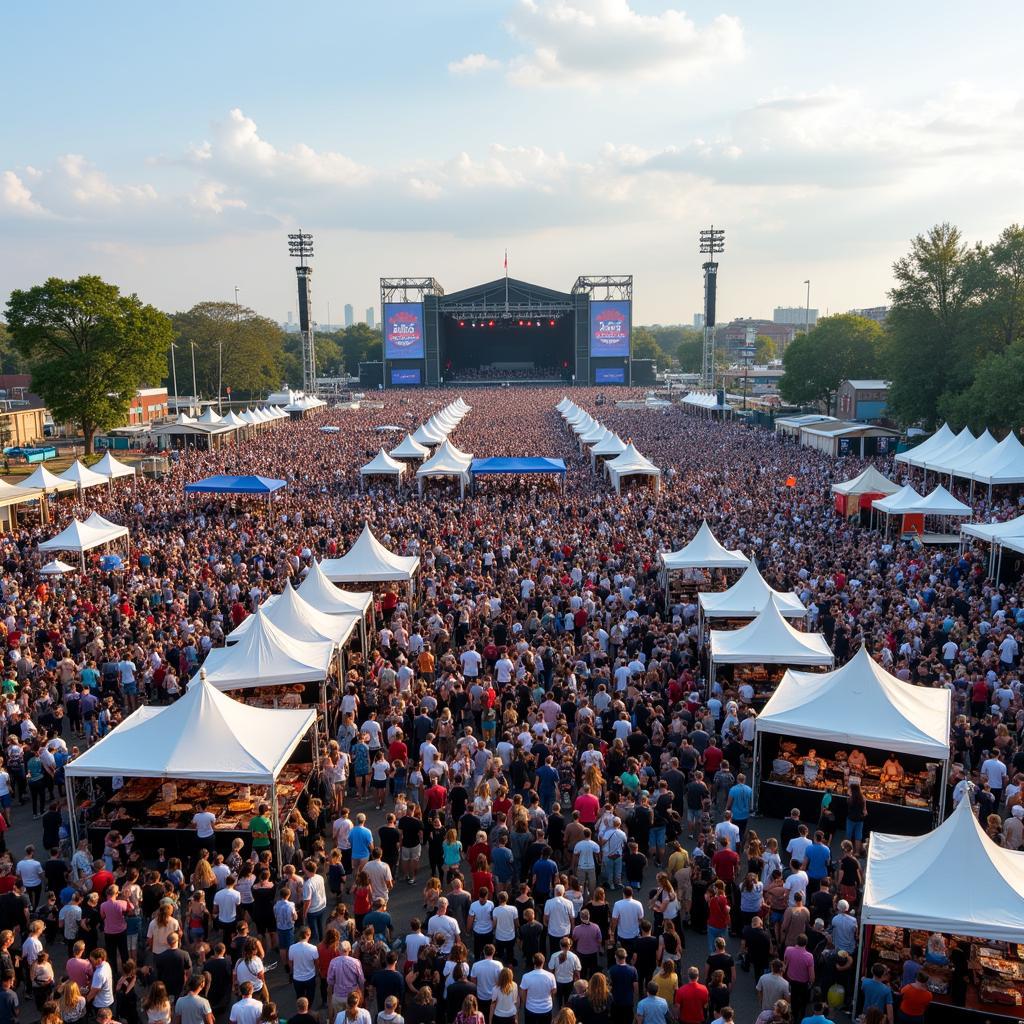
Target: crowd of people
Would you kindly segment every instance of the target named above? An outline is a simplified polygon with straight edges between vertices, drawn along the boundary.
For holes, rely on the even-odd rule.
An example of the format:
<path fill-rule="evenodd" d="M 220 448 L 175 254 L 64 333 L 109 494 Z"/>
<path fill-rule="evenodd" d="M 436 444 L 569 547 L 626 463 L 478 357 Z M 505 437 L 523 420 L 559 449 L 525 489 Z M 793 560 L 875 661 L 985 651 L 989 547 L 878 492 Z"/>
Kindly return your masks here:
<path fill-rule="evenodd" d="M 358 469 L 380 446 L 373 429 L 383 421 L 413 428 L 453 398 L 450 391 L 385 392 L 385 409 L 325 410 L 213 452 L 182 450 L 169 477 L 56 501 L 57 522 L 94 509 L 131 528 L 133 555 L 125 570 L 43 579 L 36 544 L 56 528 L 24 525 L 2 537 L 3 759 L 0 776 L 5 852 L 0 863 L 0 1024 L 14 1021 L 26 999 L 47 1024 L 92 1019 L 130 1024 L 255 1024 L 276 1019 L 279 1001 L 299 1024 L 488 1024 L 730 1024 L 818 1024 L 853 999 L 866 820 L 856 834 L 836 834 L 827 820 L 752 821 L 752 709 L 707 692 L 695 607 L 687 600 L 665 610 L 656 553 L 682 546 L 705 518 L 723 545 L 751 553 L 771 586 L 797 591 L 842 664 L 861 646 L 904 680 L 951 689 L 956 709 L 950 803 L 969 798 L 995 842 L 1021 849 L 1024 711 L 1018 674 L 1022 587 L 986 579 L 987 551 L 920 548 L 835 516 L 828 486 L 864 468 L 735 424 L 698 418 L 678 407 L 655 411 L 602 406 L 600 419 L 664 470 L 660 497 L 638 487 L 615 496 L 555 412 L 556 390 L 496 389 L 468 393 L 473 408 L 452 439 L 475 456 L 557 456 L 569 467 L 564 490 L 514 477 L 460 500 L 457 483 L 430 481 L 420 497 L 379 481 L 360 491 Z M 414 602 L 396 588 L 377 588 L 374 633 L 363 667 L 332 685 L 328 718 L 338 725 L 298 810 L 282 829 L 283 863 L 274 862 L 261 815 L 250 842 L 226 853 L 190 837 L 150 858 L 112 834 L 101 849 L 68 849 L 63 767 L 141 703 L 177 700 L 211 649 L 266 597 L 304 576 L 313 559 L 343 554 L 367 522 L 385 545 L 422 560 Z M 873 972 L 861 984 L 867 1021 L 922 1020 L 929 993 L 925 950 L 917 974 Z M 271 504 L 216 496 L 182 502 L 183 483 L 215 472 L 260 474 L 288 481 Z M 1017 495 L 975 496 L 978 517 L 1008 518 L 1018 511 Z M 576 388 L 573 400 L 591 409 L 596 392 Z"/>

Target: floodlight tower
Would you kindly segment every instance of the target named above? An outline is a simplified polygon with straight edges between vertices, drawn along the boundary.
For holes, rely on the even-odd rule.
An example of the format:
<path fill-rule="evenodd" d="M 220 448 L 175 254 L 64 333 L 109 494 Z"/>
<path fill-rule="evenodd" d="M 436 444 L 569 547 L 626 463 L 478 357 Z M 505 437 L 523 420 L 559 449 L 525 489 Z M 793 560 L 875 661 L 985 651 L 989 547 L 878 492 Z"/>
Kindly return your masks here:
<path fill-rule="evenodd" d="M 702 265 L 704 276 L 704 292 L 705 296 L 703 350 L 701 384 L 712 391 L 715 385 L 714 342 L 717 276 L 718 263 L 714 259 L 716 254 L 724 252 L 724 229 L 716 229 L 712 226 L 699 232 L 699 252 L 709 256 L 709 260 Z"/>
<path fill-rule="evenodd" d="M 312 267 L 308 266 L 306 261 L 313 257 L 313 235 L 300 231 L 288 234 L 289 255 L 298 258 L 300 262 L 296 269 L 298 288 L 298 304 L 300 332 L 302 341 L 303 391 L 310 396 L 316 393 L 316 364 L 311 289 Z"/>

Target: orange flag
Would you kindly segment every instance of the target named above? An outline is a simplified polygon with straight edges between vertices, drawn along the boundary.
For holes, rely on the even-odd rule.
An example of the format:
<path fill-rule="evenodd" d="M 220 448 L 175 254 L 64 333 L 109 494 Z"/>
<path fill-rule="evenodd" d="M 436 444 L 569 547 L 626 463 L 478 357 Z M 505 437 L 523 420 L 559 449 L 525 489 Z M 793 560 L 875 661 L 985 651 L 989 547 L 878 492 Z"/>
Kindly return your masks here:
<path fill-rule="evenodd" d="M 786 478 L 785 482 L 785 486 L 791 488 L 796 486 L 797 481 L 795 476 L 790 475 Z"/>

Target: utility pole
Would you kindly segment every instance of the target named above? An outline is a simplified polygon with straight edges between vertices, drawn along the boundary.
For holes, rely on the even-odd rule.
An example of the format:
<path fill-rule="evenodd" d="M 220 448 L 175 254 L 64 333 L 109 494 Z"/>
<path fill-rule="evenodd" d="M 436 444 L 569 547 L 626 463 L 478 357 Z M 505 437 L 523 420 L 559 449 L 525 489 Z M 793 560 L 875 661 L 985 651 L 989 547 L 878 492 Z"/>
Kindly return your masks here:
<path fill-rule="evenodd" d="M 807 287 L 805 313 L 805 335 L 809 333 L 809 314 L 810 292 L 810 279 L 808 279 L 803 282 Z"/>
<path fill-rule="evenodd" d="M 175 401 L 175 412 L 177 415 L 178 409 L 178 390 L 176 374 L 175 347 L 176 348 L 175 344 L 172 342 L 170 347 L 171 351 L 172 373 L 172 378 L 173 390 Z"/>
<path fill-rule="evenodd" d="M 198 396 L 196 372 L 195 359 L 195 345 L 194 341 L 190 341 L 191 355 L 193 386 L 193 398 L 196 403 L 198 403 Z"/>
<path fill-rule="evenodd" d="M 715 385 L 714 345 L 714 332 L 716 309 L 717 275 L 718 263 L 714 260 L 715 255 L 724 251 L 724 229 L 716 229 L 712 226 L 699 232 L 699 253 L 708 255 L 709 259 L 702 266 L 704 273 L 705 309 L 701 384 L 713 392 Z"/>

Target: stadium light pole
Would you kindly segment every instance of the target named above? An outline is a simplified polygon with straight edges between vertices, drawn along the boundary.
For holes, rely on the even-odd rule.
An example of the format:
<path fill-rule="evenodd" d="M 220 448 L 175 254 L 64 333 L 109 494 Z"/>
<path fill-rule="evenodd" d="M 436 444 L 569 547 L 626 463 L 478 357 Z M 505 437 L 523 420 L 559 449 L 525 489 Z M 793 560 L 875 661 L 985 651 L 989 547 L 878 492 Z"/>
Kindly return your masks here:
<path fill-rule="evenodd" d="M 702 384 L 713 391 L 715 385 L 714 338 L 715 314 L 718 264 L 715 260 L 715 255 L 724 252 L 724 229 L 716 229 L 712 224 L 709 229 L 704 229 L 699 232 L 699 252 L 708 256 L 708 260 L 703 264 L 705 291 L 705 314 L 702 363 Z"/>
<path fill-rule="evenodd" d="M 316 372 L 315 341 L 312 323 L 312 308 L 311 285 L 312 268 L 308 266 L 306 261 L 314 256 L 312 233 L 300 231 L 288 234 L 289 255 L 299 259 L 299 264 L 296 268 L 298 287 L 300 332 L 302 339 L 303 373 L 303 392 L 312 395 L 316 389 Z"/>

